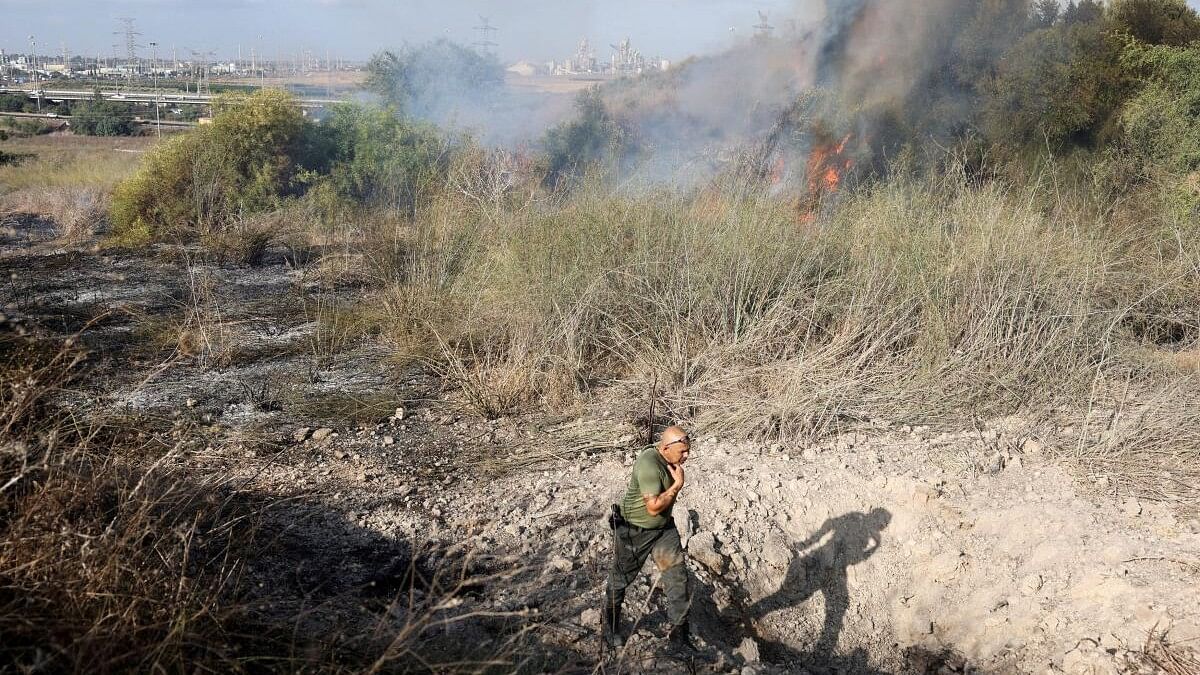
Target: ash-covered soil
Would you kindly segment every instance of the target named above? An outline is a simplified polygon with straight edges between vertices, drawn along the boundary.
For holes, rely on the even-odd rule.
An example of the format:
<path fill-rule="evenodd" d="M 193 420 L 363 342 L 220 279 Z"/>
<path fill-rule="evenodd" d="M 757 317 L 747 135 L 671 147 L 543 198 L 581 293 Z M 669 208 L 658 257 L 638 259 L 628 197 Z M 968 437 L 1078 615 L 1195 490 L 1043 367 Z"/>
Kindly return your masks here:
<path fill-rule="evenodd" d="M 259 560 L 246 562 L 252 584 L 264 589 L 264 615 L 301 616 L 298 635 L 379 634 L 403 625 L 426 597 L 439 597 L 437 611 L 457 618 L 436 629 L 479 650 L 520 640 L 521 669 L 532 672 L 1032 672 L 1100 673 L 1154 670 L 1141 651 L 1163 635 L 1180 649 L 1200 646 L 1200 522 L 1187 509 L 1128 496 L 1114 480 L 1082 471 L 1069 460 L 1073 430 L 1044 419 L 963 420 L 959 428 L 912 428 L 884 419 L 815 443 L 752 442 L 714 437 L 699 428 L 676 518 L 690 555 L 695 594 L 692 623 L 705 648 L 696 654 L 676 654 L 665 645 L 665 606 L 649 573 L 630 593 L 627 622 L 635 635 L 622 653 L 600 652 L 599 612 L 612 540 L 602 516 L 624 489 L 630 465 L 644 438 L 645 397 L 604 391 L 571 415 L 536 413 L 489 422 L 466 411 L 437 377 L 417 365 L 395 365 L 385 350 L 368 342 L 334 345 L 318 323 L 320 307 L 353 297 L 353 284 L 329 289 L 289 252 L 273 250 L 259 267 L 223 264 L 179 245 L 141 251 L 57 246 L 42 222 L 10 223 L 0 244 L 4 330 L 79 338 L 92 351 L 90 381 L 69 400 L 83 415 L 129 418 L 176 441 L 163 459 L 215 476 L 277 535 Z"/>

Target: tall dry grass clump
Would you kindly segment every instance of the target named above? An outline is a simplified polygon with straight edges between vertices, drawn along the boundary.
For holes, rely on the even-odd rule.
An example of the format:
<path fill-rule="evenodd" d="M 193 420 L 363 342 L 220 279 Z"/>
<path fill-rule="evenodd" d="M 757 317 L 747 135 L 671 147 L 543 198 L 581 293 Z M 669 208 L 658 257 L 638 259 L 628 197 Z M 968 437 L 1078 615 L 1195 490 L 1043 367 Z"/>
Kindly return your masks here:
<path fill-rule="evenodd" d="M 812 220 L 787 201 L 720 186 L 684 193 L 619 194 L 594 181 L 567 197 L 529 197 L 503 210 L 484 209 L 450 191 L 439 197 L 400 235 L 387 288 L 371 301 L 383 328 L 405 352 L 432 358 L 466 393 L 467 402 L 491 417 L 532 400 L 557 405 L 578 399 L 596 384 L 659 383 L 674 414 L 695 419 L 707 429 L 768 436 L 821 435 L 872 418 L 926 424 L 966 417 L 1045 411 L 1061 405 L 1085 410 L 1099 395 L 1130 383 L 1153 391 L 1164 376 L 1195 392 L 1200 386 L 1185 368 L 1166 374 L 1163 364 L 1195 347 L 1200 331 L 1200 226 L 1097 199 L 1085 181 L 1069 186 L 1050 181 L 975 183 L 960 171 L 939 176 L 895 176 L 845 195 Z M 1188 441 L 1178 451 L 1195 458 L 1200 444 Z M 480 391 L 495 382 L 495 397 Z"/>
<path fill-rule="evenodd" d="M 237 644 L 248 641 L 230 628 L 248 625 L 238 618 L 248 608 L 238 601 L 244 564 L 241 555 L 254 540 L 254 521 L 230 508 L 227 486 L 186 474 L 175 462 L 181 447 L 159 447 L 160 437 L 137 433 L 146 429 L 112 423 L 88 424 L 54 401 L 75 383 L 85 356 L 73 347 L 4 337 L 0 350 L 0 594 L 0 650 L 5 661 L 20 668 L 75 672 L 186 670 L 198 662 L 229 670 L 242 670 Z"/>
<path fill-rule="evenodd" d="M 53 227 L 59 241 L 68 245 L 80 243 L 92 235 L 107 228 L 107 215 L 112 187 L 132 170 L 137 161 L 130 161 L 148 145 L 144 139 L 79 139 L 67 137 L 39 137 L 10 143 L 20 151 L 23 161 L 10 166 L 0 166 L 0 221 L 32 217 L 48 221 Z"/>
<path fill-rule="evenodd" d="M 59 239 L 68 244 L 78 244 L 104 229 L 107 221 L 108 197 L 102 188 L 76 187 L 55 187 L 27 188 L 4 197 L 0 210 L 0 219 L 31 215 L 51 222 Z"/>

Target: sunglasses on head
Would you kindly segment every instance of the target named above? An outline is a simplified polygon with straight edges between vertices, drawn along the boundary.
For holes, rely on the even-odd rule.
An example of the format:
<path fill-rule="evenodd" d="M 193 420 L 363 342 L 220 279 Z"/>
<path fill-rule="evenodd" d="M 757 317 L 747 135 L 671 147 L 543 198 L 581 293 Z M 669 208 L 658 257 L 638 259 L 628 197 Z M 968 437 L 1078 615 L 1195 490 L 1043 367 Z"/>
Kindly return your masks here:
<path fill-rule="evenodd" d="M 684 443 L 690 446 L 691 440 L 689 436 L 684 436 L 683 438 L 677 439 L 666 444 L 663 449 L 668 448 L 675 444 Z"/>

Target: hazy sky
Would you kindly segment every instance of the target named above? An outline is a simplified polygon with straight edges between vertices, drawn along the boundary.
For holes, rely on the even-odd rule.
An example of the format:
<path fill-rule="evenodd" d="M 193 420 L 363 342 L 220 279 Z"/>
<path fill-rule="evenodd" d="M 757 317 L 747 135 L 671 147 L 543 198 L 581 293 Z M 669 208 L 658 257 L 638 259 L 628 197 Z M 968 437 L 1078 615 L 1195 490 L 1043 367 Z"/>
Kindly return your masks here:
<path fill-rule="evenodd" d="M 677 59 L 690 54 L 712 51 L 728 44 L 735 37 L 752 35 L 758 9 L 769 11 L 772 22 L 782 25 L 797 0 L 449 0 L 0 0 L 0 47 L 10 52 L 28 51 L 28 35 L 35 35 L 40 53 L 60 52 L 64 41 L 72 54 L 110 55 L 125 38 L 112 34 L 120 28 L 116 17 L 135 17 L 141 44 L 158 41 L 160 57 L 176 46 L 181 59 L 188 55 L 188 48 L 217 51 L 223 57 L 235 56 L 240 44 L 247 59 L 252 44 L 272 58 L 277 49 L 287 52 L 308 49 L 323 55 L 326 50 L 346 58 L 361 59 L 382 48 L 421 42 L 443 36 L 466 44 L 480 39 L 474 28 L 485 14 L 499 30 L 493 37 L 504 60 L 566 58 L 585 35 L 597 46 L 597 56 L 607 57 L 610 44 L 628 35 L 645 54 Z"/>
<path fill-rule="evenodd" d="M 363 59 L 379 49 L 444 37 L 468 44 L 480 38 L 473 28 L 484 14 L 501 30 L 493 35 L 502 59 L 562 59 L 570 54 L 581 37 L 588 36 L 601 59 L 609 55 L 608 45 L 628 35 L 645 54 L 677 59 L 696 53 L 711 52 L 752 34 L 758 10 L 769 10 L 772 23 L 782 28 L 799 7 L 814 0 L 485 0 L 0 0 L 0 47 L 14 53 L 28 50 L 28 35 L 35 34 L 40 53 L 60 53 L 64 42 L 72 54 L 114 55 L 114 44 L 123 43 L 116 17 L 133 16 L 141 33 L 140 43 L 159 42 L 159 56 L 167 56 L 175 46 L 181 59 L 189 56 L 189 49 L 214 50 L 223 58 L 237 55 L 239 44 L 247 59 L 252 45 L 269 56 L 308 49 L 321 56 L 328 50 L 336 57 Z M 1188 0 L 1189 4 L 1200 9 L 1200 0 Z"/>

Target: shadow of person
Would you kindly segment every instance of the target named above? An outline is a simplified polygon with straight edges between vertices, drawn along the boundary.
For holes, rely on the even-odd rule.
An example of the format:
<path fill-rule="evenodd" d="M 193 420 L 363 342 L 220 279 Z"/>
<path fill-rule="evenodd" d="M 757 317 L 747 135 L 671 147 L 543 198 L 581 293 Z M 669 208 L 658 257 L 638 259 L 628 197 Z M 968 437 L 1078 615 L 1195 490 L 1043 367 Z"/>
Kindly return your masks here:
<path fill-rule="evenodd" d="M 853 512 L 829 519 L 812 535 L 795 546 L 796 555 L 791 562 L 785 579 L 777 591 L 747 608 L 746 617 L 753 622 L 776 610 L 801 604 L 820 591 L 824 597 L 825 615 L 822 631 L 808 653 L 809 660 L 833 660 L 849 603 L 848 568 L 867 560 L 881 546 L 882 532 L 890 522 L 892 513 L 882 508 L 876 508 L 868 513 Z M 780 645 L 786 651 L 792 651 Z"/>

